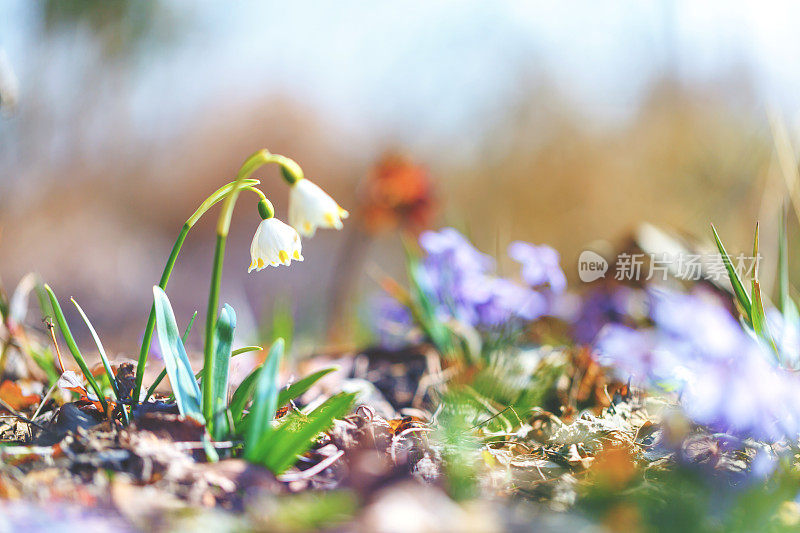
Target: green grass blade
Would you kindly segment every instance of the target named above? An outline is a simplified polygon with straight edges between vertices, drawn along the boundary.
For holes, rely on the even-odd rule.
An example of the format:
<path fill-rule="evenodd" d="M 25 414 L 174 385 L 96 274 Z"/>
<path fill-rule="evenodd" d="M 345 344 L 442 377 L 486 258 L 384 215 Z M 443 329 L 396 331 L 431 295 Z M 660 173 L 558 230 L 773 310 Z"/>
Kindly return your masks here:
<path fill-rule="evenodd" d="M 742 283 L 731 262 L 730 257 L 721 241 L 717 232 L 713 224 L 711 226 L 715 241 L 722 258 L 725 267 L 728 273 L 731 285 L 738 303 L 745 314 L 748 323 L 752 323 L 751 310 L 751 303 Z"/>
<path fill-rule="evenodd" d="M 290 401 L 297 398 L 309 390 L 315 383 L 328 374 L 338 369 L 337 367 L 329 367 L 320 370 L 309 375 L 291 384 L 287 387 L 281 390 L 278 397 L 278 408 L 282 407 Z"/>
<path fill-rule="evenodd" d="M 200 391 L 179 333 L 172 308 L 167 296 L 160 287 L 154 285 L 153 289 L 156 314 L 156 328 L 163 358 L 167 371 L 181 414 L 192 417 L 203 423 L 206 423 L 202 413 L 202 403 Z"/>
<path fill-rule="evenodd" d="M 259 365 L 240 383 L 232 397 L 229 407 L 235 425 L 238 425 L 241 421 L 245 406 L 252 396 L 256 383 L 258 377 L 263 365 Z"/>
<path fill-rule="evenodd" d="M 157 377 L 155 381 L 151 385 L 148 390 L 143 401 L 143 403 L 149 399 L 166 376 L 167 374 L 166 366 Z M 185 347 L 186 343 L 193 324 L 199 312 L 195 311 L 192 316 L 186 328 L 182 337 L 182 341 Z"/>
<path fill-rule="evenodd" d="M 45 283 L 44 288 L 47 293 L 57 324 L 70 351 L 79 366 L 87 381 L 97 396 L 105 412 L 108 412 L 108 404 L 100 388 L 92 375 L 90 370 L 76 344 L 65 318 L 61 307 L 54 292 L 50 286 Z"/>
<path fill-rule="evenodd" d="M 780 355 L 768 328 L 758 277 L 759 277 L 759 224 L 756 223 L 754 238 L 753 252 L 752 257 L 755 262 L 753 272 L 751 294 L 751 323 L 754 331 L 773 351 L 776 357 L 780 360 Z"/>
<path fill-rule="evenodd" d="M 228 431 L 228 423 L 226 414 L 231 350 L 236 322 L 236 316 L 232 307 L 225 303 L 215 326 L 215 350 L 210 379 L 212 380 L 212 402 L 214 413 L 211 426 L 211 431 L 215 439 L 221 439 Z"/>
<path fill-rule="evenodd" d="M 232 351 L 231 356 L 234 357 L 246 353 L 256 351 L 260 351 L 264 349 L 260 346 L 252 345 L 250 346 L 246 346 Z"/>
<path fill-rule="evenodd" d="M 283 339 L 277 339 L 272 345 L 266 361 L 262 366 L 257 379 L 254 394 L 253 407 L 248 417 L 249 421 L 245 435 L 245 458 L 252 461 L 257 457 L 257 450 L 262 443 L 267 441 L 272 430 L 271 424 L 277 410 L 278 388 L 277 378 L 281 360 L 283 356 L 284 344 Z"/>
<path fill-rule="evenodd" d="M 449 355 L 453 353 L 453 344 L 448 330 L 441 322 L 437 316 L 436 310 L 420 280 L 419 269 L 419 261 L 409 255 L 407 270 L 410 284 L 411 300 L 411 313 L 420 326 L 442 354 Z"/>
<path fill-rule="evenodd" d="M 315 372 L 280 390 L 277 402 L 277 408 L 281 408 L 292 400 L 296 399 L 310 389 L 321 378 L 337 369 L 337 367 L 330 367 Z M 237 426 L 237 431 L 247 427 L 248 421 L 242 415 L 245 405 L 252 395 L 252 392 L 255 386 L 255 379 L 258 369 L 256 369 L 246 378 L 242 382 L 233 397 L 230 408 L 234 421 Z"/>
<path fill-rule="evenodd" d="M 776 357 L 780 360 L 780 355 L 775 343 L 770 333 L 768 328 L 761 295 L 760 285 L 758 281 L 754 279 L 752 293 L 753 300 L 752 311 L 752 325 L 755 332 L 773 351 Z"/>
<path fill-rule="evenodd" d="M 78 311 L 88 328 L 98 349 L 99 354 L 104 368 L 114 393 L 116 399 L 119 400 L 119 391 L 117 386 L 115 377 L 103 346 L 95 329 L 91 323 L 88 317 L 74 298 L 69 298 Z"/>
<path fill-rule="evenodd" d="M 156 390 L 163 380 L 167 375 L 167 370 L 165 366 L 152 384 L 148 389 L 144 399 L 143 398 L 142 403 L 147 402 L 152 395 Z"/>
<path fill-rule="evenodd" d="M 188 339 L 188 336 L 191 330 L 196 318 L 198 314 L 198 310 L 195 310 L 186 328 L 182 337 L 182 341 L 185 345 Z"/>
<path fill-rule="evenodd" d="M 295 413 L 289 415 L 283 424 L 275 430 L 259 453 L 259 462 L 275 474 L 280 474 L 295 463 L 297 456 L 306 452 L 311 446 L 319 433 L 327 430 L 333 425 L 333 421 L 346 415 L 351 408 L 355 400 L 356 394 L 341 393 L 332 397 L 306 416 Z"/>
<path fill-rule="evenodd" d="M 781 213 L 779 225 L 778 258 L 778 279 L 779 283 L 778 298 L 778 305 L 781 312 L 785 314 L 788 303 L 790 301 L 789 290 L 788 257 L 788 243 L 786 223 L 786 210 L 785 206 Z"/>
<path fill-rule="evenodd" d="M 100 339 L 88 317 L 74 298 L 70 298 L 70 299 L 80 314 L 87 326 L 95 342 L 104 368 L 110 383 L 116 399 L 120 402 L 120 395 L 115 376 L 113 372 L 105 351 Z M 126 423 L 128 422 L 128 414 L 126 408 L 120 404 L 120 410 Z"/>

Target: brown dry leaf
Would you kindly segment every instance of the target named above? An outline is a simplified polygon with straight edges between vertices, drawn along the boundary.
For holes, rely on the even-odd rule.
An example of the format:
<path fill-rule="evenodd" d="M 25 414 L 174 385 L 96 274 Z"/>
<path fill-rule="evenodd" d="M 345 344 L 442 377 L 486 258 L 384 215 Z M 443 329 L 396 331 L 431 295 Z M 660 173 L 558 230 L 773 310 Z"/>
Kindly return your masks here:
<path fill-rule="evenodd" d="M 83 377 L 79 374 L 73 371 L 68 370 L 63 372 L 56 385 L 61 389 L 71 391 L 85 396 L 87 394 L 85 386 L 83 384 Z"/>
<path fill-rule="evenodd" d="M 625 488 L 637 472 L 637 468 L 633 454 L 631 449 L 627 447 L 611 447 L 604 450 L 597 454 L 591 473 L 596 483 L 615 491 Z"/>
<path fill-rule="evenodd" d="M 125 362 L 111 368 L 115 373 L 115 378 L 121 399 L 130 399 L 131 394 L 135 386 L 135 366 L 133 363 Z"/>
<path fill-rule="evenodd" d="M 24 394 L 20 387 L 16 382 L 9 380 L 5 380 L 0 386 L 0 398 L 15 410 L 22 410 L 38 403 L 41 399 L 38 394 Z"/>
<path fill-rule="evenodd" d="M 177 442 L 198 442 L 202 441 L 205 435 L 205 427 L 194 419 L 173 414 L 163 413 L 146 413 L 136 420 L 134 428 L 137 430 L 149 431 L 160 438 Z"/>
<path fill-rule="evenodd" d="M 404 416 L 404 417 L 387 421 L 393 434 L 396 435 L 408 429 L 416 427 L 423 427 L 424 422 L 421 418 L 414 416 Z"/>

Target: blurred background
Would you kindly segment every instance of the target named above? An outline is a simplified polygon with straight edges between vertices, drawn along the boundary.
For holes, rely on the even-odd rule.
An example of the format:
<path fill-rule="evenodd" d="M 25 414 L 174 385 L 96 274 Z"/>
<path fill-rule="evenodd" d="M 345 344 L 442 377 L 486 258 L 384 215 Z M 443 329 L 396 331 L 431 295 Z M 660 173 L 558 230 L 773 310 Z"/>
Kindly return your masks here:
<path fill-rule="evenodd" d="M 222 299 L 236 307 L 243 341 L 271 318 L 277 300 L 290 308 L 312 351 L 329 339 L 330 314 L 364 316 L 364 297 L 379 289 L 374 277 L 403 274 L 401 232 L 452 225 L 466 232 L 480 249 L 503 257 L 509 241 L 520 239 L 555 246 L 575 287 L 577 255 L 597 240 L 617 245 L 643 220 L 706 239 L 713 220 L 731 249 L 748 250 L 754 221 L 761 218 L 765 253 L 769 255 L 784 187 L 774 152 L 769 116 L 781 117 L 793 138 L 800 109 L 800 5 L 752 1 L 482 2 L 419 1 L 399 2 L 110 2 L 99 0 L 4 0 L 0 9 L 0 276 L 9 291 L 26 272 L 37 271 L 64 298 L 73 294 L 89 314 L 111 353 L 135 354 L 155 284 L 181 224 L 213 189 L 230 180 L 245 157 L 261 147 L 297 159 L 307 174 L 354 214 L 343 232 L 323 231 L 304 243 L 304 264 L 247 275 L 249 243 L 259 219 L 248 197 L 239 204 L 227 250 Z M 212 217 L 206 217 L 189 235 L 168 290 L 181 324 L 206 302 L 214 239 Z M 281 218 L 286 216 L 287 190 L 273 167 L 258 173 Z M 382 212 L 379 200 L 387 195 L 411 195 L 402 221 Z"/>

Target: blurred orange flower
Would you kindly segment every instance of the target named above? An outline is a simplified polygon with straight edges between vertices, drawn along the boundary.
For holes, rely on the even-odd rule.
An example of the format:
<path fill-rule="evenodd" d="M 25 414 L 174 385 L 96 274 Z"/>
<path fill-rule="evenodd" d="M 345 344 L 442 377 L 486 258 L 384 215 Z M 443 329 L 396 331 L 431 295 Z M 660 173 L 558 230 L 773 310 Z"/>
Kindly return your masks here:
<path fill-rule="evenodd" d="M 403 155 L 391 152 L 384 155 L 373 168 L 364 185 L 361 201 L 365 229 L 370 233 L 375 234 L 399 228 L 407 229 L 417 232 L 427 227 L 432 217 L 434 204 L 432 188 L 427 169 L 415 163 Z"/>

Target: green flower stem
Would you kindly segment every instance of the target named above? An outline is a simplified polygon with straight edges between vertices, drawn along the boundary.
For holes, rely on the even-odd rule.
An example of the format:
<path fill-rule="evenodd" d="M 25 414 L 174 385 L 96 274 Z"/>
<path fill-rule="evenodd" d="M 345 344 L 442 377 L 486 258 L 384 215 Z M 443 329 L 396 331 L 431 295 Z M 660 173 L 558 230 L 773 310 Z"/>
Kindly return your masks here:
<path fill-rule="evenodd" d="M 249 187 L 243 187 L 242 190 L 250 191 L 255 193 L 260 196 L 261 201 L 268 202 L 270 201 L 267 198 L 261 190 L 251 186 L 247 186 Z"/>
<path fill-rule="evenodd" d="M 211 281 L 206 320 L 206 324 L 204 348 L 204 363 L 203 370 L 208 369 L 208 375 L 204 375 L 201 386 L 202 395 L 203 417 L 211 424 L 213 413 L 212 397 L 213 393 L 213 367 L 214 345 L 214 328 L 217 318 L 217 310 L 219 303 L 219 293 L 227 235 L 217 234 Z"/>
<path fill-rule="evenodd" d="M 252 187 L 259 184 L 259 180 L 250 179 L 231 182 L 221 187 L 207 198 L 187 220 L 184 224 L 173 247 L 159 282 L 159 288 L 165 290 L 181 248 L 189 231 L 208 209 L 228 196 L 233 190 L 236 185 L 240 186 Z M 140 396 L 145 368 L 152 341 L 155 325 L 155 308 L 152 304 L 138 359 L 134 391 L 131 398 L 133 403 L 137 403 Z"/>
<path fill-rule="evenodd" d="M 203 415 L 207 421 L 213 421 L 213 407 L 212 403 L 213 387 L 214 328 L 217 318 L 217 312 L 219 304 L 219 294 L 225 247 L 234 207 L 243 183 L 253 172 L 266 163 L 278 162 L 272 154 L 266 150 L 261 150 L 250 156 L 243 164 L 238 173 L 231 192 L 225 198 L 217 225 L 217 235 L 206 319 L 206 324 L 204 350 L 204 368 L 206 373 L 202 381 L 202 397 Z"/>

